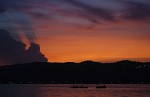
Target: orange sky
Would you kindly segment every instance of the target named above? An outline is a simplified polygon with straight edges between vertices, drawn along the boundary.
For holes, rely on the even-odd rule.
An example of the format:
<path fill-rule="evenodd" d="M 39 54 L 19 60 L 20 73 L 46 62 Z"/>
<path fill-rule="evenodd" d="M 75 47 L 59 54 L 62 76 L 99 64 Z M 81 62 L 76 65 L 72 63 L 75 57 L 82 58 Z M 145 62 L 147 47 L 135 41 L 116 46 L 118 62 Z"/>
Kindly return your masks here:
<path fill-rule="evenodd" d="M 52 25 L 50 24 L 46 27 L 42 28 L 44 27 L 33 28 L 36 30 L 39 44 L 41 45 L 41 49 L 42 53 L 44 53 L 50 62 L 65 62 L 69 61 L 78 62 L 86 60 L 92 60 L 102 62 L 112 62 L 120 60 L 124 60 L 129 59 L 127 60 L 144 61 L 150 61 L 150 49 L 149 51 L 150 45 L 149 46 L 150 42 L 149 36 L 144 33 L 149 33 L 150 30 L 147 24 L 137 23 L 139 24 L 133 23 L 127 23 L 129 22 L 123 23 L 116 23 L 110 24 L 110 23 L 103 25 L 99 24 L 95 25 L 91 25 L 95 27 L 91 29 L 90 29 L 82 27 L 78 27 L 71 25 L 57 24 L 55 21 L 56 25 Z M 43 34 L 39 33 L 43 31 Z"/>

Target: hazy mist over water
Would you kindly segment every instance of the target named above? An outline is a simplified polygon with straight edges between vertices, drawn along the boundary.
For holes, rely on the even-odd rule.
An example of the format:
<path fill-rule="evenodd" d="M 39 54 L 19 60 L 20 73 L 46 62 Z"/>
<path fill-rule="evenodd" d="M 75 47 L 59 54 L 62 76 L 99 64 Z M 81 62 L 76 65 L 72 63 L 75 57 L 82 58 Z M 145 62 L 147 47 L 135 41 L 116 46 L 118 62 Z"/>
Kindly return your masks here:
<path fill-rule="evenodd" d="M 46 84 L 34 85 L 30 84 L 26 85 L 14 85 L 2 84 L 4 85 L 0 85 L 0 97 L 149 97 L 150 95 L 150 85 L 146 84 L 113 84 L 109 84 L 105 85 L 109 88 L 103 89 L 96 89 L 95 86 L 97 85 L 88 85 L 89 88 L 81 89 L 74 89 L 70 88 L 71 84 L 51 84 Z"/>

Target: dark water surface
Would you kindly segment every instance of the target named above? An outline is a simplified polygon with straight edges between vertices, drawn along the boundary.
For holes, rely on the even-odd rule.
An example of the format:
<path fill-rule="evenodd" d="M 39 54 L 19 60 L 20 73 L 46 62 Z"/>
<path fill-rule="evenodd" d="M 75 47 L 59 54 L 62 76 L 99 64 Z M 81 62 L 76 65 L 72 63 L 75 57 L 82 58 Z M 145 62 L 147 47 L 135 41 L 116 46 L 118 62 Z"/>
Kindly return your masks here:
<path fill-rule="evenodd" d="M 103 89 L 97 89 L 96 90 L 95 85 L 89 85 L 88 84 L 89 88 L 79 89 L 74 89 L 69 87 L 73 85 L 71 85 L 65 84 L 67 85 L 61 84 L 52 84 L 54 85 L 49 84 L 31 85 L 33 84 L 25 85 L 14 85 L 16 84 L 9 85 L 4 84 L 0 85 L 0 97 L 150 97 L 150 85 L 146 84 L 145 85 L 141 84 L 109 84 L 105 85 L 109 88 Z"/>

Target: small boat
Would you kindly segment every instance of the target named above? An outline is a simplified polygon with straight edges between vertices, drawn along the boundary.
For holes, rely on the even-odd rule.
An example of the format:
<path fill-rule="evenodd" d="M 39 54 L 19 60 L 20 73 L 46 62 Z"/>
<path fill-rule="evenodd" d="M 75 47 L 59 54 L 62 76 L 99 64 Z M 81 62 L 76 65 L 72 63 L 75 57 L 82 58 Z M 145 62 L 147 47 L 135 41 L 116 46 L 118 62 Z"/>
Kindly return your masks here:
<path fill-rule="evenodd" d="M 96 88 L 108 88 L 104 85 L 97 85 Z"/>
<path fill-rule="evenodd" d="M 88 88 L 88 86 L 78 85 L 74 85 L 69 88 Z"/>

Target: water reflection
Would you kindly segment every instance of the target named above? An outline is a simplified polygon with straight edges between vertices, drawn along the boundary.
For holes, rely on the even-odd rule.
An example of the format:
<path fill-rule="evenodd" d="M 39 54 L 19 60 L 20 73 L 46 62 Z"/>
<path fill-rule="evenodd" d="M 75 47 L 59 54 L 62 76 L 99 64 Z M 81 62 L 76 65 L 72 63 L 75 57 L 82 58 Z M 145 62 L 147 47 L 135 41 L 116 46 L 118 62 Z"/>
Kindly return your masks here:
<path fill-rule="evenodd" d="M 105 89 L 97 89 L 93 86 L 95 85 L 90 85 L 89 88 L 85 89 L 78 89 L 68 88 L 71 86 L 67 85 L 0 85 L 0 97 L 149 97 L 150 95 L 150 85 L 106 85 L 109 87 Z"/>
<path fill-rule="evenodd" d="M 38 94 L 39 91 L 40 93 L 40 88 L 36 87 L 34 87 L 31 85 L 0 85 L 0 97 L 40 97 Z"/>

